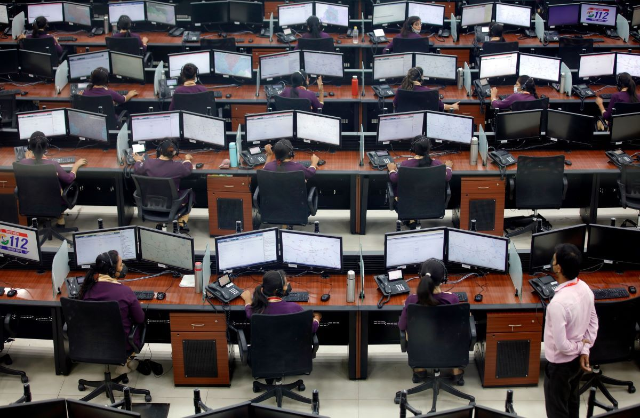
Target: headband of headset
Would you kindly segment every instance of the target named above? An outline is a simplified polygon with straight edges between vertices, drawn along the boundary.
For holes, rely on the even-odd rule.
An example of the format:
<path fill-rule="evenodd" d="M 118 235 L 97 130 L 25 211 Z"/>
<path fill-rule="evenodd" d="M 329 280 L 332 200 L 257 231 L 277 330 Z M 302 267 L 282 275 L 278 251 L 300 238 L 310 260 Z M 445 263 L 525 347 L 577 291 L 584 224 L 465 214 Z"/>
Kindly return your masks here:
<path fill-rule="evenodd" d="M 105 252 L 100 255 L 100 256 L 107 259 L 109 263 L 109 267 L 107 273 L 110 277 L 115 277 L 116 273 L 116 265 L 114 265 L 112 258 L 109 252 Z"/>
<path fill-rule="evenodd" d="M 284 286 L 285 288 L 285 278 L 281 270 L 277 270 L 281 280 L 281 287 L 276 290 L 275 295 L 281 297 L 284 295 L 285 291 Z"/>
<path fill-rule="evenodd" d="M 159 157 L 166 154 L 169 148 L 173 147 L 174 149 L 173 155 L 170 156 L 171 158 L 176 156 L 179 155 L 179 149 L 178 145 L 174 141 L 170 139 L 165 139 L 167 140 L 162 141 L 158 147 L 157 150 L 156 156 Z"/>
<path fill-rule="evenodd" d="M 527 80 L 521 85 L 521 90 L 525 91 L 527 86 L 531 86 L 534 84 L 534 80 L 533 77 L 528 76 Z"/>
<path fill-rule="evenodd" d="M 443 269 L 443 278 L 441 284 L 446 284 L 448 280 L 448 272 L 446 266 L 443 261 L 435 258 L 431 258 L 427 260 L 426 261 L 426 262 L 430 262 L 432 261 L 437 263 L 440 264 Z"/>
<path fill-rule="evenodd" d="M 34 151 L 31 147 L 31 139 L 44 141 L 43 148 L 45 151 L 48 147 L 48 138 L 41 131 L 37 131 L 32 134 L 32 135 L 32 136 L 28 142 L 27 147 L 28 151 Z M 34 133 L 36 135 L 34 136 L 33 136 Z"/>

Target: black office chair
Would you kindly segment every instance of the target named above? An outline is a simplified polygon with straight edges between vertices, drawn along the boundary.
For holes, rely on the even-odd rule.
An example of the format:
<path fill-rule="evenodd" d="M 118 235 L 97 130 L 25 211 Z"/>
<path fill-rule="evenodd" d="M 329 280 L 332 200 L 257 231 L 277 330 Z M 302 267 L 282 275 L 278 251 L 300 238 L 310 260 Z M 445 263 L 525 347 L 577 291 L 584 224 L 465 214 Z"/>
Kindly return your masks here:
<path fill-rule="evenodd" d="M 578 69 L 580 62 L 580 55 L 594 52 L 593 51 L 593 39 L 566 37 L 560 36 L 559 38 L 558 57 L 561 58 L 563 63 L 570 69 Z"/>
<path fill-rule="evenodd" d="M 310 100 L 305 98 L 289 98 L 278 96 L 273 96 L 273 110 L 277 111 L 290 110 L 297 110 L 301 111 L 310 112 L 312 108 Z"/>
<path fill-rule="evenodd" d="M 298 41 L 298 49 L 302 51 L 306 50 L 311 51 L 331 52 L 335 52 L 334 42 L 332 38 L 319 38 L 315 39 L 299 38 Z"/>
<path fill-rule="evenodd" d="M 94 113 L 101 113 L 107 115 L 107 126 L 108 130 L 119 130 L 127 119 L 128 112 L 125 109 L 116 115 L 116 109 L 111 96 L 90 96 L 78 95 L 76 94 L 71 97 L 72 108 Z"/>
<path fill-rule="evenodd" d="M 438 90 L 420 91 L 398 89 L 396 93 L 397 99 L 397 105 L 396 112 L 405 112 L 422 111 L 426 110 L 435 111 L 439 111 L 439 94 Z"/>
<path fill-rule="evenodd" d="M 57 219 L 66 209 L 72 209 L 76 203 L 79 190 L 75 181 L 64 188 L 61 196 L 60 191 L 61 187 L 55 167 L 49 164 L 35 165 L 29 165 L 13 162 L 13 169 L 17 185 L 15 192 L 19 202 L 19 208 L 20 214 L 30 219 L 34 217 L 44 219 L 43 225 L 40 231 L 40 245 L 54 237 L 62 241 L 66 239 L 61 233 L 75 232 L 79 230 L 74 227 L 52 227 L 51 222 L 52 217 Z"/>
<path fill-rule="evenodd" d="M 215 50 L 232 52 L 236 52 L 236 39 L 233 37 L 228 37 L 226 38 L 215 39 L 207 38 L 201 38 L 200 41 L 201 50 Z"/>
<path fill-rule="evenodd" d="M 640 166 L 632 165 L 622 165 L 620 168 L 621 173 L 620 178 L 618 181 L 618 190 L 621 206 L 624 208 L 631 208 L 640 211 Z M 637 228 L 640 223 L 640 213 L 639 211 L 636 223 L 628 218 L 620 226 L 625 227 L 629 225 Z"/>
<path fill-rule="evenodd" d="M 402 221 L 443 218 L 451 196 L 451 190 L 446 178 L 446 165 L 429 167 L 399 167 L 397 192 L 400 197 L 396 202 L 392 182 L 387 182 L 387 192 L 390 210 L 396 210 L 398 214 L 398 219 Z"/>
<path fill-rule="evenodd" d="M 89 381 L 79 378 L 78 389 L 83 392 L 87 386 L 95 388 L 92 392 L 81 399 L 88 402 L 104 392 L 111 402 L 115 403 L 113 392 L 118 391 L 122 392 L 129 380 L 126 373 L 112 379 L 109 367 L 113 365 L 122 365 L 126 363 L 129 356 L 126 345 L 127 340 L 136 353 L 139 353 L 144 343 L 146 332 L 146 324 L 133 326 L 129 335 L 125 335 L 118 301 L 87 301 L 65 298 L 61 298 L 62 311 L 66 322 L 64 327 L 66 331 L 65 337 L 68 338 L 69 356 L 72 361 L 105 365 L 104 381 Z M 130 388 L 130 393 L 145 395 L 145 402 L 151 402 L 152 398 L 148 390 Z M 135 336 L 140 325 L 142 327 L 140 337 L 141 345 L 137 346 L 135 340 Z"/>
<path fill-rule="evenodd" d="M 595 407 L 599 407 L 607 412 L 614 410 L 614 407 L 605 404 L 601 402 L 596 399 L 597 392 L 597 388 L 591 387 L 589 391 L 589 395 L 587 405 L 587 413 L 586 418 L 590 418 L 594 416 L 593 415 Z"/>
<path fill-rule="evenodd" d="M 465 303 L 450 305 L 428 306 L 412 304 L 407 307 L 408 320 L 407 331 L 400 331 L 400 338 L 401 350 L 408 353 L 408 363 L 411 368 L 421 368 L 434 369 L 433 376 L 426 377 L 421 384 L 406 391 L 408 395 L 418 393 L 433 388 L 433 398 L 431 412 L 435 412 L 438 394 L 442 390 L 452 395 L 469 401 L 471 406 L 476 398 L 459 391 L 444 381 L 440 374 L 440 369 L 447 368 L 461 368 L 469 364 L 469 351 L 474 349 L 476 337 L 475 319 L 470 314 L 470 305 Z M 422 413 L 408 404 L 406 406 L 415 416 Z M 401 390 L 396 395 L 394 400 L 396 404 L 400 404 Z M 457 385 L 464 385 L 464 380 L 461 375 L 457 380 Z"/>
<path fill-rule="evenodd" d="M 0 353 L 4 348 L 5 342 L 9 342 L 13 341 L 9 336 L 5 336 L 5 327 L 7 332 L 11 331 L 9 327 L 11 315 L 9 312 L 3 319 L 3 323 L 0 326 Z M 28 383 L 29 380 L 25 372 L 13 369 L 0 365 L 0 373 L 17 376 L 21 376 L 21 382 L 24 384 Z M 12 360 L 8 353 L 4 355 L 0 356 L 0 364 L 12 365 Z"/>
<path fill-rule="evenodd" d="M 183 189 L 178 192 L 173 178 L 162 178 L 137 175 L 132 175 L 136 188 L 134 195 L 134 200 L 137 207 L 138 217 L 143 221 L 152 221 L 158 223 L 170 223 L 184 215 L 189 214 L 194 204 L 195 196 L 192 189 Z"/>
<path fill-rule="evenodd" d="M 618 102 L 612 110 L 613 115 L 618 115 L 634 113 L 640 113 L 640 102 L 630 103 Z"/>
<path fill-rule="evenodd" d="M 318 192 L 315 186 L 308 190 L 303 171 L 288 172 L 257 170 L 257 185 L 253 198 L 253 205 L 258 211 L 261 217 L 261 223 L 287 225 L 307 225 L 309 216 L 316 216 L 318 205 Z"/>
<path fill-rule="evenodd" d="M 16 128 L 16 119 L 17 103 L 15 93 L 6 93 L 6 91 L 0 91 L 0 124 L 5 127 L 12 128 Z"/>
<path fill-rule="evenodd" d="M 312 397 L 312 408 L 313 414 L 309 414 L 291 410 L 251 403 L 253 401 L 248 401 L 213 410 L 202 402 L 199 388 L 194 390 L 194 404 L 195 414 L 184 418 L 196 418 L 200 417 L 221 418 L 245 417 L 264 418 L 302 418 L 306 417 L 311 418 L 329 418 L 317 415 L 319 412 L 319 396 L 317 390 L 313 390 Z"/>
<path fill-rule="evenodd" d="M 4 417 L 54 418 L 77 418 L 82 417 L 123 418 L 142 417 L 140 413 L 124 410 L 114 408 L 110 406 L 104 406 L 93 403 L 70 399 L 65 399 L 60 398 L 48 400 L 25 403 L 17 405 L 0 406 L 0 415 Z"/>
<path fill-rule="evenodd" d="M 262 315 L 256 314 L 251 316 L 251 346 L 247 344 L 246 338 L 242 329 L 238 330 L 238 337 L 239 347 L 242 364 L 249 364 L 254 378 L 253 387 L 254 394 L 264 390 L 266 392 L 251 400 L 252 403 L 260 403 L 275 396 L 278 408 L 282 406 L 283 397 L 314 405 L 312 399 L 304 397 L 293 392 L 294 387 L 299 391 L 305 391 L 305 386 L 302 379 L 288 384 L 275 384 L 274 379 L 281 379 L 288 376 L 308 375 L 313 370 L 312 361 L 315 357 L 319 346 L 317 336 L 312 332 L 313 312 L 309 310 L 292 314 L 280 315 Z M 258 382 L 262 378 L 266 379 L 267 383 Z"/>
<path fill-rule="evenodd" d="M 517 52 L 519 49 L 519 42 L 484 42 L 479 52 L 480 56 L 492 54 L 512 52 Z"/>
<path fill-rule="evenodd" d="M 52 67 L 55 68 L 66 59 L 67 51 L 63 49 L 63 53 L 59 55 L 55 46 L 55 38 L 25 38 L 20 41 L 20 48 L 31 51 L 44 53 L 51 54 L 51 59 Z"/>
<path fill-rule="evenodd" d="M 203 115 L 218 116 L 216 106 L 215 95 L 213 91 L 205 91 L 207 92 L 193 93 L 177 93 L 173 95 L 174 110 L 183 110 Z"/>
<path fill-rule="evenodd" d="M 634 357 L 634 342 L 636 334 L 636 325 L 638 321 L 638 312 L 640 312 L 640 299 L 634 298 L 611 302 L 596 302 L 595 307 L 598 318 L 598 334 L 594 344 L 590 351 L 590 363 L 593 369 L 592 373 L 585 374 L 582 379 L 587 381 L 580 389 L 580 395 L 593 387 L 598 388 L 614 407 L 618 408 L 618 403 L 605 386 L 605 384 L 617 386 L 626 386 L 629 393 L 635 393 L 636 389 L 633 382 L 614 379 L 604 375 L 600 368 L 600 365 L 628 360 Z"/>
<path fill-rule="evenodd" d="M 139 56 L 143 56 L 143 62 L 145 67 L 150 67 L 153 61 L 153 57 L 151 52 L 144 53 L 144 49 L 140 45 L 138 39 L 134 37 L 106 37 L 105 40 L 107 49 L 117 52 Z"/>
<path fill-rule="evenodd" d="M 393 39 L 393 53 L 416 52 L 429 53 L 433 45 L 430 42 L 428 38 L 403 38 L 397 37 Z"/>
<path fill-rule="evenodd" d="M 535 213 L 531 216 L 521 216 L 505 219 L 505 231 L 509 229 L 515 229 L 514 231 L 506 234 L 507 237 L 512 237 L 528 231 L 535 233 L 551 229 L 551 225 L 542 215 L 538 214 L 538 209 L 560 209 L 568 188 L 568 182 L 564 172 L 564 154 L 559 156 L 541 157 L 518 156 L 516 176 L 509 179 L 509 196 L 512 201 L 515 193 L 515 205 L 517 209 L 532 209 Z"/>

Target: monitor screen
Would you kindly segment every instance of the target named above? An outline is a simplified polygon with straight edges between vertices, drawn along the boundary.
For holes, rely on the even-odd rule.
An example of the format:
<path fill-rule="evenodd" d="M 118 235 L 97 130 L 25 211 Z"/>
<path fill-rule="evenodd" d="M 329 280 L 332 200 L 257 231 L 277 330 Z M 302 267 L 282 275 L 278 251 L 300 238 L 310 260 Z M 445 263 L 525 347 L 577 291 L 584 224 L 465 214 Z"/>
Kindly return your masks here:
<path fill-rule="evenodd" d="M 259 2 L 235 1 L 230 1 L 229 6 L 229 22 L 251 24 L 262 24 L 264 19 L 264 14 L 263 3 Z"/>
<path fill-rule="evenodd" d="M 391 3 L 373 4 L 373 8 L 372 25 L 385 25 L 391 23 L 404 22 L 406 18 L 407 3 L 403 2 L 399 2 L 395 3 Z"/>
<path fill-rule="evenodd" d="M 470 144 L 473 136 L 473 116 L 456 115 L 448 113 L 434 112 L 428 111 L 426 114 L 426 137 L 433 138 L 439 140 L 443 140 L 463 144 Z"/>
<path fill-rule="evenodd" d="M 44 16 L 49 23 L 55 23 L 64 21 L 63 14 L 63 3 L 59 2 L 55 3 L 47 3 L 27 4 L 27 18 L 28 22 L 32 23 L 36 18 L 40 16 Z"/>
<path fill-rule="evenodd" d="M 616 74 L 619 74 L 625 72 L 629 73 L 632 77 L 640 77 L 640 54 L 620 53 L 616 53 Z"/>
<path fill-rule="evenodd" d="M 331 25 L 345 27 L 349 27 L 349 5 L 332 4 L 317 2 L 315 4 L 315 14 L 321 21 L 325 25 Z"/>
<path fill-rule="evenodd" d="M 5 222 L 0 222 L 0 254 L 10 257 L 14 257 L 31 261 L 40 262 L 41 258 L 38 233 L 37 229 L 9 223 Z"/>
<path fill-rule="evenodd" d="M 185 235 L 170 233 L 154 229 L 139 227 L 140 259 L 156 263 L 160 265 L 185 271 L 193 271 L 195 262 L 194 251 L 194 238 Z"/>
<path fill-rule="evenodd" d="M 611 142 L 614 143 L 637 140 L 640 139 L 640 113 L 630 113 L 632 114 L 613 115 L 611 130 Z"/>
<path fill-rule="evenodd" d="M 445 229 L 426 229 L 419 231 L 412 231 L 392 233 L 385 234 L 384 251 L 386 269 L 403 266 L 412 265 L 418 265 L 431 258 L 435 258 L 439 260 L 444 260 L 445 234 Z"/>
<path fill-rule="evenodd" d="M 167 138 L 180 138 L 180 111 L 174 112 L 158 113 L 152 113 L 133 115 L 130 117 L 132 141 L 142 141 L 157 140 Z"/>
<path fill-rule="evenodd" d="M 580 24 L 580 4 L 566 4 L 564 5 L 550 5 L 548 8 L 548 27 L 553 28 L 557 26 L 574 26 Z"/>
<path fill-rule="evenodd" d="M 17 114 L 19 138 L 28 140 L 33 133 L 37 131 L 43 132 L 47 137 L 60 136 L 66 135 L 66 126 L 65 109 L 56 109 L 52 110 L 48 110 L 20 113 Z"/>
<path fill-rule="evenodd" d="M 635 228 L 628 228 L 614 227 L 594 224 L 590 224 L 589 228 L 587 244 L 587 254 L 589 258 L 612 262 L 635 263 L 640 263 L 638 256 L 640 249 L 637 244 L 640 240 L 640 230 Z"/>
<path fill-rule="evenodd" d="M 616 26 L 617 14 L 617 9 L 615 5 L 589 4 L 585 4 L 581 4 L 580 22 L 584 24 L 600 25 L 605 26 Z"/>
<path fill-rule="evenodd" d="M 214 70 L 215 74 L 225 75 L 228 76 L 248 79 L 252 79 L 252 55 L 250 54 L 237 53 L 221 51 L 213 51 L 214 57 Z"/>
<path fill-rule="evenodd" d="M 210 51 L 200 51 L 196 52 L 191 52 L 171 54 L 168 55 L 169 71 L 169 78 L 175 78 L 179 77 L 183 66 L 189 63 L 194 64 L 198 70 L 198 74 L 210 74 L 212 70 Z"/>
<path fill-rule="evenodd" d="M 496 3 L 496 15 L 495 22 L 513 26 L 529 28 L 531 23 L 531 7 L 527 6 L 519 6 L 500 3 Z"/>
<path fill-rule="evenodd" d="M 86 266 L 95 263 L 97 256 L 105 252 L 112 250 L 117 251 L 120 256 L 124 261 L 137 259 L 138 251 L 138 246 L 136 230 L 137 227 L 130 226 L 120 228 L 104 229 L 74 233 L 73 238 L 74 249 L 77 266 Z"/>
<path fill-rule="evenodd" d="M 521 53 L 519 59 L 518 76 L 527 75 L 534 78 L 536 80 L 542 80 L 554 82 L 559 82 L 560 78 L 560 70 L 562 62 L 561 58 L 557 58 L 535 55 L 525 54 Z"/>
<path fill-rule="evenodd" d="M 312 141 L 336 147 L 340 147 L 341 131 L 341 118 L 332 116 L 299 111 L 296 111 L 296 138 L 307 141 Z"/>
<path fill-rule="evenodd" d="M 144 81 L 144 65 L 142 56 L 132 55 L 110 51 L 111 67 L 111 72 L 117 79 L 126 78 L 138 81 Z"/>
<path fill-rule="evenodd" d="M 176 20 L 175 5 L 173 4 L 148 1 L 147 0 L 146 5 L 147 21 L 157 23 L 165 24 L 173 26 L 177 25 L 176 24 Z"/>
<path fill-rule="evenodd" d="M 512 414 L 486 407 L 476 405 L 475 410 L 474 418 L 517 418 Z"/>
<path fill-rule="evenodd" d="M 379 116 L 377 138 L 378 143 L 411 139 L 419 135 L 423 135 L 424 131 L 424 126 L 425 112 L 416 112 L 414 113 L 401 113 L 382 115 Z"/>
<path fill-rule="evenodd" d="M 18 60 L 21 73 L 48 78 L 53 78 L 54 74 L 51 58 L 51 54 L 44 53 L 20 49 L 18 52 Z"/>
<path fill-rule="evenodd" d="M 509 238 L 495 236 L 468 231 L 453 229 L 448 229 L 448 241 L 447 258 L 448 262 L 460 263 L 464 266 L 484 268 L 503 272 L 507 272 L 508 252 Z"/>
<path fill-rule="evenodd" d="M 580 59 L 578 75 L 579 78 L 583 78 L 603 76 L 610 76 L 614 75 L 615 55 L 617 54 L 613 53 L 606 53 L 586 54 L 580 55 Z"/>
<path fill-rule="evenodd" d="M 18 57 L 18 49 L 2 49 L 0 52 L 0 74 L 15 74 L 19 72 Z"/>
<path fill-rule="evenodd" d="M 592 116 L 555 110 L 547 110 L 547 123 L 546 136 L 554 139 L 574 142 L 589 143 L 593 139 L 594 125 L 594 119 Z"/>
<path fill-rule="evenodd" d="M 229 23 L 229 1 L 214 1 L 212 2 L 195 2 L 191 3 L 191 22 L 196 24 L 209 23 Z"/>
<path fill-rule="evenodd" d="M 109 50 L 104 50 L 102 51 L 92 52 L 68 56 L 69 76 L 70 80 L 76 80 L 89 78 L 93 70 L 99 67 L 102 67 L 108 70 L 110 69 Z"/>
<path fill-rule="evenodd" d="M 111 117 L 109 115 L 92 113 L 73 109 L 67 109 L 68 126 L 69 130 L 69 135 L 103 142 L 108 142 L 107 117 Z"/>
<path fill-rule="evenodd" d="M 408 3 L 408 16 L 417 16 L 420 18 L 422 25 L 435 26 L 444 26 L 444 20 L 445 6 L 443 5 L 410 2 L 409 2 Z"/>
<path fill-rule="evenodd" d="M 189 140 L 194 140 L 220 147 L 225 147 L 225 123 L 224 119 L 182 111 L 183 138 Z"/>
<path fill-rule="evenodd" d="M 494 77 L 498 77 L 513 76 L 517 74 L 518 52 L 512 52 L 508 53 L 503 53 L 486 55 L 480 56 L 480 73 L 479 78 L 484 79 Z"/>
<path fill-rule="evenodd" d="M 383 80 L 388 78 L 401 77 L 405 77 L 413 65 L 413 55 L 410 53 L 404 53 L 402 54 L 391 54 L 374 56 L 373 69 L 373 77 L 377 80 Z"/>
<path fill-rule="evenodd" d="M 258 114 L 249 114 L 245 115 L 245 126 L 248 143 L 283 138 L 293 138 L 294 126 L 294 111 L 286 111 L 284 112 L 273 112 Z"/>
<path fill-rule="evenodd" d="M 0 7 L 0 24 L 9 24 L 9 18 L 8 14 L 7 5 L 5 4 L 1 4 Z"/>
<path fill-rule="evenodd" d="M 215 238 L 216 256 L 216 264 L 218 272 L 230 271 L 242 268 L 254 267 L 264 265 L 278 263 L 279 259 L 278 254 L 278 228 L 270 228 L 256 231 L 224 236 Z"/>
<path fill-rule="evenodd" d="M 640 6 L 635 6 L 637 7 L 634 7 L 631 21 L 631 25 L 634 27 L 640 26 Z"/>
<path fill-rule="evenodd" d="M 501 112 L 496 115 L 496 129 L 495 136 L 497 141 L 505 141 L 532 138 L 538 138 L 541 134 L 541 126 L 542 110 L 530 110 L 528 111 L 506 112 Z"/>
<path fill-rule="evenodd" d="M 493 3 L 486 4 L 467 6 L 463 6 L 462 11 L 461 22 L 461 26 L 463 27 L 488 24 L 492 21 L 493 13 Z"/>
<path fill-rule="evenodd" d="M 578 225 L 574 226 L 540 233 L 535 233 L 532 235 L 530 255 L 530 266 L 529 273 L 533 274 L 539 270 L 547 270 L 551 269 L 552 258 L 555 252 L 555 247 L 560 244 L 567 243 L 574 244 L 582 253 L 584 250 L 587 225 Z"/>
<path fill-rule="evenodd" d="M 343 69 L 343 54 L 341 53 L 318 52 L 310 51 L 303 51 L 304 67 L 306 73 L 312 76 L 321 76 L 338 77 L 342 78 L 344 74 Z"/>
<path fill-rule="evenodd" d="M 279 26 L 284 27 L 294 25 L 305 25 L 308 18 L 313 15 L 313 3 L 292 3 L 290 4 L 282 4 L 278 6 L 278 20 Z"/>
<path fill-rule="evenodd" d="M 415 53 L 415 66 L 423 68 L 423 79 L 437 78 L 438 79 L 455 80 L 457 76 L 456 69 L 457 71 L 457 56 L 451 55 Z"/>
<path fill-rule="evenodd" d="M 340 271 L 342 268 L 342 237 L 324 235 L 288 230 L 280 230 L 282 263 L 295 267 L 305 266 L 314 268 Z"/>
<path fill-rule="evenodd" d="M 300 51 L 287 52 L 264 55 L 260 56 L 260 76 L 262 80 L 266 80 L 274 78 L 288 76 L 301 69 L 301 58 Z"/>
<path fill-rule="evenodd" d="M 133 22 L 145 21 L 145 7 L 143 1 L 132 1 L 130 2 L 125 2 L 109 3 L 109 22 L 112 24 L 116 24 L 121 15 L 125 15 L 129 17 Z"/>
<path fill-rule="evenodd" d="M 71 24 L 75 24 L 83 26 L 92 26 L 92 21 L 91 6 L 79 4 L 71 3 L 64 3 L 63 5 L 65 22 L 67 22 Z"/>

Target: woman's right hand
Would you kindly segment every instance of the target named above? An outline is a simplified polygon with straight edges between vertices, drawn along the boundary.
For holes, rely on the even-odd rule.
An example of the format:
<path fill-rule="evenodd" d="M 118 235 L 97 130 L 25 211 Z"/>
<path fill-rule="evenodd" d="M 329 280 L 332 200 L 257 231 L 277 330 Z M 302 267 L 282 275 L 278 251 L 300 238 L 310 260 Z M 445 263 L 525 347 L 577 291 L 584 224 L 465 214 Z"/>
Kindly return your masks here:
<path fill-rule="evenodd" d="M 73 166 L 74 169 L 76 170 L 83 166 L 84 166 L 87 164 L 87 160 L 85 158 L 81 158 L 77 160 L 76 161 Z"/>
<path fill-rule="evenodd" d="M 272 145 L 270 144 L 266 144 L 264 148 L 265 150 L 265 154 L 268 156 L 272 155 Z"/>
<path fill-rule="evenodd" d="M 449 160 L 446 160 L 445 163 L 446 166 L 450 168 L 454 167 L 453 166 L 453 161 Z"/>
<path fill-rule="evenodd" d="M 245 304 L 251 304 L 252 302 L 252 296 L 250 291 L 248 290 L 244 290 L 241 295 L 241 297 L 245 302 Z"/>
<path fill-rule="evenodd" d="M 148 38 L 146 37 L 144 37 L 141 39 L 143 44 L 144 45 L 146 46 L 148 42 Z"/>
<path fill-rule="evenodd" d="M 130 90 L 125 97 L 126 101 L 128 101 L 132 98 L 138 95 L 138 94 L 137 90 Z"/>

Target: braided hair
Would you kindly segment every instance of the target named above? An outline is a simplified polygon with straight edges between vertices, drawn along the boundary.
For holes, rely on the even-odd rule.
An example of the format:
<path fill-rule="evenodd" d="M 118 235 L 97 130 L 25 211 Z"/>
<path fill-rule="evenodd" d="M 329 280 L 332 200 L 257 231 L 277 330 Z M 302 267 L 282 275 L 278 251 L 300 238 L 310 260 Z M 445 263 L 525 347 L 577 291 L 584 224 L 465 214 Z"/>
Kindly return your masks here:
<path fill-rule="evenodd" d="M 28 149 L 34 154 L 36 164 L 42 164 L 42 157 L 45 155 L 48 148 L 48 140 L 44 133 L 40 131 L 36 131 L 32 133 L 29 139 L 28 145 Z"/>

